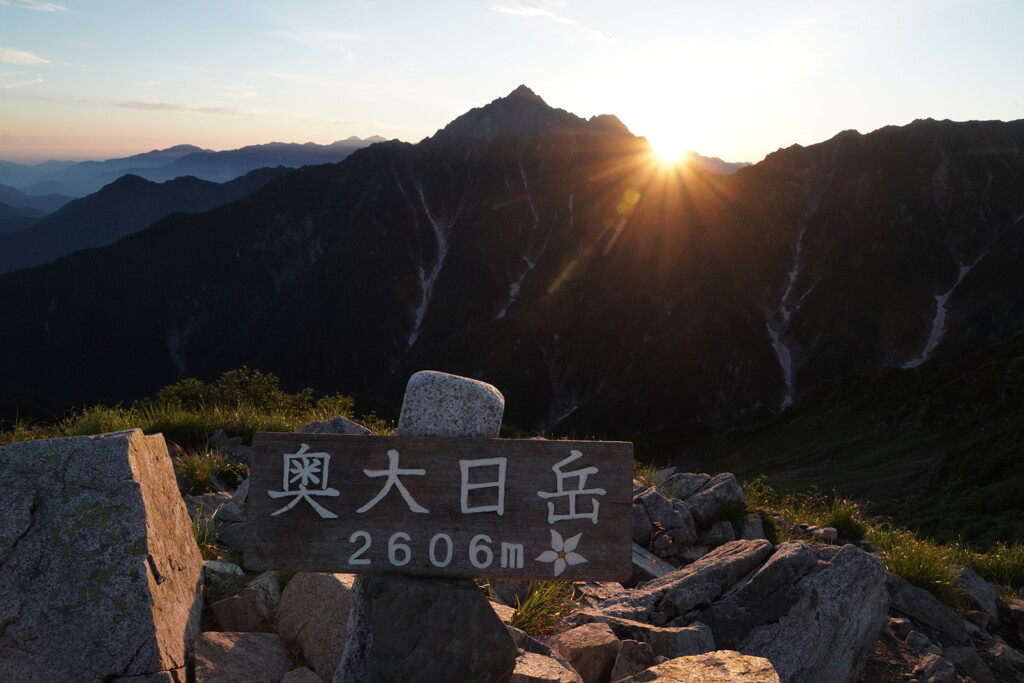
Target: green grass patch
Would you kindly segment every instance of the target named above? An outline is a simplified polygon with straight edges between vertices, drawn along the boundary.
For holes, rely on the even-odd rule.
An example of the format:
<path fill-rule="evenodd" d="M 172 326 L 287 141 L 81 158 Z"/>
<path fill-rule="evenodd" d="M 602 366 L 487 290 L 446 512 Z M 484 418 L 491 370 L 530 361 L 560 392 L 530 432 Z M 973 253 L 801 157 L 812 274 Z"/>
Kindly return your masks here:
<path fill-rule="evenodd" d="M 311 388 L 292 394 L 281 390 L 277 376 L 244 368 L 225 373 L 210 385 L 196 379 L 186 379 L 160 390 L 155 399 L 138 401 L 128 406 L 88 406 L 76 409 L 55 423 L 35 423 L 24 421 L 0 425 L 0 445 L 30 440 L 106 433 L 138 427 L 148 434 L 162 433 L 168 441 L 194 452 L 205 449 L 209 436 L 220 429 L 232 436 L 240 436 L 249 444 L 256 432 L 289 432 L 309 422 L 341 416 L 352 418 L 353 399 L 340 395 L 315 397 Z M 375 434 L 394 434 L 394 424 L 372 413 L 360 419 Z"/>
<path fill-rule="evenodd" d="M 760 514 L 765 522 L 779 517 L 790 524 L 804 523 L 835 527 L 843 540 L 866 539 L 878 548 L 881 561 L 887 570 L 926 590 L 951 607 L 966 606 L 966 594 L 956 585 L 957 567 L 964 566 L 972 569 L 988 581 L 1002 587 L 1007 594 L 1024 589 L 1024 544 L 1019 542 L 1011 544 L 997 542 L 985 552 L 978 552 L 957 541 L 938 543 L 887 522 L 877 522 L 867 515 L 859 504 L 837 495 L 826 496 L 814 489 L 806 493 L 778 492 L 763 476 L 744 483 L 747 506 Z M 770 539 L 774 543 L 791 539 L 780 529 L 777 537 Z"/>
<path fill-rule="evenodd" d="M 241 463 L 229 462 L 225 456 L 218 452 L 205 449 L 201 451 L 176 452 L 172 459 L 175 474 L 183 478 L 188 484 L 187 494 L 195 495 L 219 490 L 214 482 L 215 478 L 230 489 L 236 488 L 248 475 L 249 471 L 247 466 Z"/>

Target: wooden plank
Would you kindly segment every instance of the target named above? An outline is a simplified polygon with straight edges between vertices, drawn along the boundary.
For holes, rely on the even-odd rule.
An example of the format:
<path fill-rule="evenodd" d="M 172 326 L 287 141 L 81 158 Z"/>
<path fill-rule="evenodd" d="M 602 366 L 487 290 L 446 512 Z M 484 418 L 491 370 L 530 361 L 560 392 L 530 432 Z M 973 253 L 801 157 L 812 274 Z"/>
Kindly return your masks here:
<path fill-rule="evenodd" d="M 386 572 L 420 576 L 534 578 L 577 580 L 628 580 L 631 571 L 632 443 L 614 442 L 425 438 L 283 433 L 261 433 L 256 435 L 246 525 L 245 562 L 247 568 L 334 572 Z"/>

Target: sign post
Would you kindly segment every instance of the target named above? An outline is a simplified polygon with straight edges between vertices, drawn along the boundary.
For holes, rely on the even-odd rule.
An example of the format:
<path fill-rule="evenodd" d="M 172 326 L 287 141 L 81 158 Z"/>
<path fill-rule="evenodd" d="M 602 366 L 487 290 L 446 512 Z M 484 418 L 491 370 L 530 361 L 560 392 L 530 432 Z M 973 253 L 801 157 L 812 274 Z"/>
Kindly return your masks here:
<path fill-rule="evenodd" d="M 265 433 L 257 435 L 250 487 L 245 552 L 248 568 L 363 573 L 355 582 L 346 646 L 334 683 L 379 681 L 506 680 L 514 667 L 517 647 L 471 578 L 495 577 L 576 580 L 623 580 L 631 574 L 632 444 L 616 443 L 497 439 L 505 399 L 493 386 L 467 378 L 427 371 L 414 374 L 407 387 L 396 437 Z M 453 623 L 466 631 L 452 639 Z"/>
<path fill-rule="evenodd" d="M 632 446 L 627 443 L 524 440 L 427 438 L 264 433 L 254 438 L 255 457 L 250 488 L 246 563 L 249 568 L 358 573 L 379 572 L 438 577 L 594 580 L 627 580 L 631 574 Z"/>

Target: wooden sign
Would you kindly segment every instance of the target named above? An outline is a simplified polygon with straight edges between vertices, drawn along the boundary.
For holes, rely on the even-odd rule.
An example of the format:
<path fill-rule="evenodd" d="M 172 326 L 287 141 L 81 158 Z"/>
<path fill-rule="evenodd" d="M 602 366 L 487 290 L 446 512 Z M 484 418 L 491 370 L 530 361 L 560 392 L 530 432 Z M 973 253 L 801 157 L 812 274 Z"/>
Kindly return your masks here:
<path fill-rule="evenodd" d="M 285 433 L 259 433 L 254 440 L 255 457 L 251 473 L 244 559 L 247 568 L 334 572 L 373 572 L 445 577 L 488 577 L 581 580 L 628 580 L 631 571 L 632 444 L 616 442 L 425 438 Z"/>

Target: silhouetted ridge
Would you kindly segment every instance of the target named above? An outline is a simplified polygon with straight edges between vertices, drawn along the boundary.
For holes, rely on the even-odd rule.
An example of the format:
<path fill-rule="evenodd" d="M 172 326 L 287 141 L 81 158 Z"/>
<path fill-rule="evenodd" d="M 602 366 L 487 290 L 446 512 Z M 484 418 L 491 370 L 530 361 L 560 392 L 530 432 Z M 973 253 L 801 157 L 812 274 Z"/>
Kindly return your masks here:
<path fill-rule="evenodd" d="M 492 141 L 498 139 L 526 139 L 542 135 L 575 134 L 598 131 L 609 132 L 615 128 L 613 122 L 604 117 L 596 117 L 589 122 L 562 109 L 553 108 L 526 86 L 521 85 L 505 97 L 496 99 L 483 107 L 474 109 L 456 119 L 433 137 L 438 140 L 465 139 L 483 141 Z M 629 134 L 619 121 L 620 130 L 614 132 Z"/>

